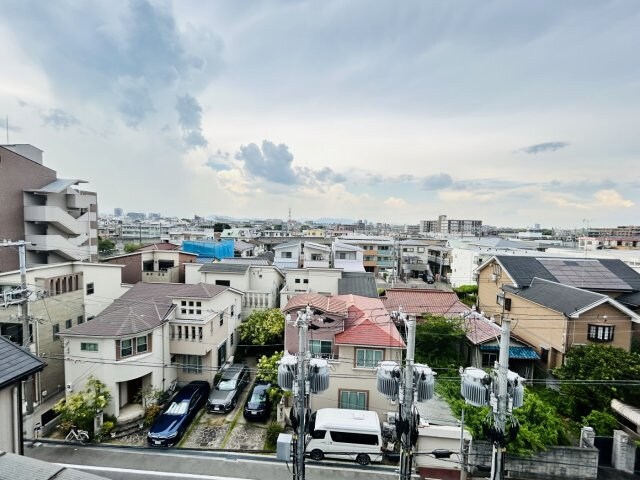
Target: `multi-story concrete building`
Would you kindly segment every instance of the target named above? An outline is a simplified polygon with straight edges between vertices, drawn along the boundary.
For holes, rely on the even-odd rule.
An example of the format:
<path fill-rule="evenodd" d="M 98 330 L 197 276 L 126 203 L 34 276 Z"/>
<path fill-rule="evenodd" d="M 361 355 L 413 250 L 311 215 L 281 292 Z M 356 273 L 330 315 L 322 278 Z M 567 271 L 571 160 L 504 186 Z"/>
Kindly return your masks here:
<path fill-rule="evenodd" d="M 55 171 L 44 166 L 42 151 L 30 145 L 2 145 L 0 149 L 0 238 L 12 240 L 25 240 L 32 244 L 27 246 L 27 263 L 31 265 L 95 259 L 97 255 L 97 197 L 96 193 L 77 190 L 76 186 L 85 181 L 77 179 L 58 179 Z M 9 271 L 20 267 L 16 249 L 0 249 L 0 271 Z"/>
<path fill-rule="evenodd" d="M 435 233 L 442 234 L 468 234 L 472 235 L 480 232 L 482 228 L 482 220 L 470 220 L 448 219 L 446 215 L 441 215 L 435 220 L 424 220 L 420 222 L 420 233 L 423 234 Z"/>

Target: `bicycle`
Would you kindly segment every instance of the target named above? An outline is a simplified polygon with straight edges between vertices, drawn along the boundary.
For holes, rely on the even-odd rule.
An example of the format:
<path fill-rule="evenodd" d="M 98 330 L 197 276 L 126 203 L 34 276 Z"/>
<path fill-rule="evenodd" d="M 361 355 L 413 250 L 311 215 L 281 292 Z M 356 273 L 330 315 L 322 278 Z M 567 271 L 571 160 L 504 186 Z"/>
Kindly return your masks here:
<path fill-rule="evenodd" d="M 66 442 L 76 441 L 82 443 L 83 443 L 89 440 L 89 435 L 87 431 L 82 430 L 78 430 L 77 426 L 73 425 L 71 428 L 65 439 Z"/>

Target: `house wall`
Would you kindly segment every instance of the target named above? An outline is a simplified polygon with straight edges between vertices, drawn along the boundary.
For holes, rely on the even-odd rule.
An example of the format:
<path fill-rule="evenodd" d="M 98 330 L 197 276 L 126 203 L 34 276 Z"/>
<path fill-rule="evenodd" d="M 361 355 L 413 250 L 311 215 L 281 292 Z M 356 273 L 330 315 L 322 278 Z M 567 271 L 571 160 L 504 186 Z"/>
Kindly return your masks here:
<path fill-rule="evenodd" d="M 202 282 L 207 283 L 204 279 L 204 274 L 198 270 L 202 267 L 202 264 L 196 263 L 188 263 L 184 265 L 184 272 L 185 277 L 184 282 L 186 284 L 194 284 Z"/>
<path fill-rule="evenodd" d="M 320 408 L 337 408 L 339 404 L 340 393 L 342 390 L 363 391 L 367 392 L 368 402 L 367 409 L 376 411 L 381 418 L 386 417 L 386 412 L 395 411 L 398 407 L 377 391 L 376 382 L 376 370 L 372 368 L 355 368 L 355 361 L 356 355 L 354 346 L 340 345 L 338 349 L 339 353 L 339 361 L 331 362 L 332 366 L 329 389 L 318 394 L 312 394 L 310 402 L 312 410 L 316 410 Z M 401 349 L 382 348 L 384 352 L 384 360 L 393 360 L 400 363 L 402 353 Z M 365 348 L 376 348 L 374 347 L 361 347 Z"/>
<path fill-rule="evenodd" d="M 24 228 L 24 216 L 23 189 L 40 188 L 56 180 L 56 175 L 55 171 L 5 148 L 0 147 L 0 239 L 19 240 L 24 239 L 25 233 Z M 12 271 L 19 268 L 19 260 L 17 250 L 12 248 L 0 248 L 0 272 Z"/>
<path fill-rule="evenodd" d="M 626 315 L 610 304 L 603 304 L 584 313 L 577 319 L 570 320 L 567 335 L 567 345 L 597 343 L 617 347 L 629 351 L 631 346 L 632 330 L 633 323 L 630 317 Z M 592 341 L 588 339 L 588 332 L 589 324 L 604 325 L 611 325 L 615 326 L 613 341 L 609 342 Z M 607 321 L 603 320 L 606 315 Z"/>
<path fill-rule="evenodd" d="M 451 268 L 451 272 L 449 276 L 449 281 L 453 287 L 458 287 L 462 285 L 469 285 L 476 284 L 474 277 L 475 270 L 478 266 L 478 259 L 481 258 L 477 251 L 466 249 L 454 248 L 450 254 L 451 260 L 450 266 Z"/>
<path fill-rule="evenodd" d="M 0 390 L 0 417 L 2 420 L 2 428 L 0 428 L 0 451 L 18 454 L 22 453 L 19 443 L 19 432 L 22 426 L 17 424 L 16 417 L 20 414 L 22 406 L 18 404 L 18 394 L 17 389 L 20 385 L 20 382 L 15 385 L 10 385 Z"/>
<path fill-rule="evenodd" d="M 105 260 L 104 262 L 113 265 L 120 265 L 124 266 L 121 274 L 122 278 L 121 279 L 122 283 L 134 285 L 142 280 L 142 264 L 141 253 L 136 253 L 129 255 Z"/>
<path fill-rule="evenodd" d="M 150 375 L 151 380 L 150 384 L 155 388 L 165 390 L 177 377 L 176 367 L 170 366 L 171 360 L 169 344 L 168 326 L 165 324 L 152 330 L 151 351 L 147 353 L 116 360 L 116 338 L 65 337 L 64 341 L 65 349 L 65 371 L 66 383 L 72 385 L 72 389 L 67 391 L 67 395 L 85 389 L 87 380 L 91 376 L 96 377 L 106 385 L 113 398 L 104 412 L 117 416 L 120 414 L 120 388 L 119 383 Z M 81 351 L 81 342 L 98 343 L 98 352 Z M 133 336 L 143 336 L 143 333 Z M 128 336 L 119 339 L 132 338 Z"/>
<path fill-rule="evenodd" d="M 304 261 L 303 266 L 309 268 L 309 267 L 322 268 L 330 268 L 331 250 L 329 249 L 320 249 L 310 245 L 305 244 L 304 251 Z M 312 255 L 320 255 L 322 259 L 318 260 L 312 260 Z"/>
<path fill-rule="evenodd" d="M 215 284 L 217 280 L 229 281 L 232 288 L 242 291 L 246 291 L 250 289 L 250 280 L 247 269 L 247 272 L 243 273 L 202 272 L 202 283 Z"/>
<path fill-rule="evenodd" d="M 502 290 L 503 285 L 514 285 L 513 280 L 505 271 L 501 271 L 496 280 L 492 280 L 491 276 L 493 272 L 493 265 L 498 263 L 495 261 L 485 266 L 479 273 L 478 278 L 478 311 L 484 311 L 487 317 L 498 314 L 502 312 L 502 307 L 496 301 L 497 296 Z"/>

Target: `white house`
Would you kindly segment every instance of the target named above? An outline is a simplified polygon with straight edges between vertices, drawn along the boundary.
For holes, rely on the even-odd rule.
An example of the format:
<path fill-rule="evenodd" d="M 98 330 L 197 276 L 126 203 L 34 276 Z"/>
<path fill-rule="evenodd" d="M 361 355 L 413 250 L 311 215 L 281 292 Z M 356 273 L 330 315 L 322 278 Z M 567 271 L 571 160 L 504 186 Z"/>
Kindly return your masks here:
<path fill-rule="evenodd" d="M 279 307 L 279 293 L 284 283 L 285 276 L 276 266 L 270 265 L 268 261 L 263 259 L 250 259 L 226 259 L 222 262 L 203 264 L 186 264 L 185 269 L 185 280 L 186 284 L 203 283 L 230 287 L 242 293 L 242 318 L 245 318 L 255 310 Z"/>
<path fill-rule="evenodd" d="M 333 266 L 349 272 L 364 272 L 365 270 L 363 261 L 364 255 L 364 250 L 356 245 L 351 245 L 335 240 L 331 245 L 333 257 Z"/>
<path fill-rule="evenodd" d="M 203 284 L 186 285 L 180 284 L 154 284 L 138 283 L 92 320 L 59 332 L 64 342 L 64 362 L 67 394 L 82 390 L 89 376 L 93 376 L 104 382 L 114 398 L 105 412 L 115 415 L 121 423 L 141 415 L 143 411 L 139 394 L 142 389 L 149 387 L 165 390 L 174 382 L 187 382 L 197 379 L 211 382 L 216 372 L 236 350 L 241 294 L 228 287 Z"/>
<path fill-rule="evenodd" d="M 299 268 L 302 254 L 302 246 L 301 242 L 286 242 L 273 247 L 273 250 L 275 254 L 274 263 L 277 267 L 282 269 L 291 268 Z"/>
<path fill-rule="evenodd" d="M 303 267 L 311 267 L 328 268 L 331 264 L 331 247 L 326 245 L 308 241 L 304 242 L 303 253 Z"/>

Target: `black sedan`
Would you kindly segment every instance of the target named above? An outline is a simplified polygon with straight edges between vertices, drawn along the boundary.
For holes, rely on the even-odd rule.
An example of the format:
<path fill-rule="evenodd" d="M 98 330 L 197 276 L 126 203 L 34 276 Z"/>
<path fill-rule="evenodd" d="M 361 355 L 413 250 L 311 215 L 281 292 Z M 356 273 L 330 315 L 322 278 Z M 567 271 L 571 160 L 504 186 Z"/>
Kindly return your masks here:
<path fill-rule="evenodd" d="M 207 400 L 210 389 L 209 383 L 204 381 L 193 381 L 188 384 L 179 391 L 172 400 L 168 408 L 156 418 L 148 433 L 147 438 L 148 443 L 153 446 L 173 446 L 181 439 L 194 417 Z"/>
<path fill-rule="evenodd" d="M 271 412 L 271 402 L 268 394 L 268 390 L 271 386 L 271 383 L 260 381 L 255 383 L 253 388 L 246 401 L 243 412 L 244 417 L 249 420 L 258 419 L 264 419 L 268 418 Z"/>
<path fill-rule="evenodd" d="M 233 364 L 225 368 L 221 373 L 221 377 L 214 389 L 212 389 L 208 400 L 207 407 L 210 412 L 225 413 L 235 408 L 240 395 L 249 381 L 249 370 L 246 364 Z"/>

